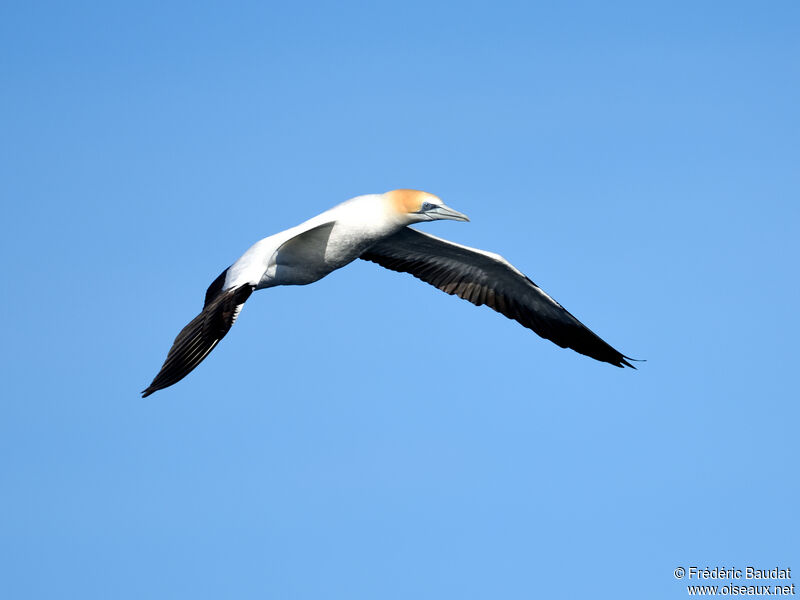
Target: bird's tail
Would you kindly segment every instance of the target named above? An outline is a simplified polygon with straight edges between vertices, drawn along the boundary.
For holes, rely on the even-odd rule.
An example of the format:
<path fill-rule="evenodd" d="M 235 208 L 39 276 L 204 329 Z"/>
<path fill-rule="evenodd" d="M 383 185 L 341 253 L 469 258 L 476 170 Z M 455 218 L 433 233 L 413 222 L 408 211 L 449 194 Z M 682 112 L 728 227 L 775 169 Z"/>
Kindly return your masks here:
<path fill-rule="evenodd" d="M 153 381 L 142 393 L 142 397 L 146 397 L 155 392 L 175 384 L 187 375 L 200 364 L 232 327 L 244 303 L 255 289 L 253 285 L 243 285 L 220 293 L 212 300 L 208 302 L 200 314 L 184 327 L 175 339 L 164 363 Z"/>

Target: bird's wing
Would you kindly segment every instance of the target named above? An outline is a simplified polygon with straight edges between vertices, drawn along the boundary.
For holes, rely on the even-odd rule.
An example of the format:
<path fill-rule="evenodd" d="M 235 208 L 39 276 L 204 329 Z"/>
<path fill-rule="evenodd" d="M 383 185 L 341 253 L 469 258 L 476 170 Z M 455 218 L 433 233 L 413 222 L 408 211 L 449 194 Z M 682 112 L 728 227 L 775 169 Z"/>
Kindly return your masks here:
<path fill-rule="evenodd" d="M 634 368 L 623 355 L 601 339 L 500 255 L 464 246 L 407 227 L 369 248 L 360 258 L 376 263 L 391 270 L 409 273 L 449 294 L 458 296 L 478 306 L 485 304 L 496 311 L 514 320 L 561 347 L 567 347 L 598 360 L 620 367 L 626 366 Z"/>
<path fill-rule="evenodd" d="M 206 308 L 223 290 L 227 275 L 230 268 L 229 266 L 219 274 L 207 289 L 204 301 L 204 308 Z"/>
<path fill-rule="evenodd" d="M 251 285 L 243 285 L 219 293 L 212 299 L 208 299 L 201 313 L 182 329 L 175 339 L 173 344 L 161 369 L 148 388 L 142 392 L 142 397 L 146 397 L 154 392 L 170 386 L 181 380 L 200 364 L 232 327 L 245 301 L 249 298 L 255 286 Z"/>

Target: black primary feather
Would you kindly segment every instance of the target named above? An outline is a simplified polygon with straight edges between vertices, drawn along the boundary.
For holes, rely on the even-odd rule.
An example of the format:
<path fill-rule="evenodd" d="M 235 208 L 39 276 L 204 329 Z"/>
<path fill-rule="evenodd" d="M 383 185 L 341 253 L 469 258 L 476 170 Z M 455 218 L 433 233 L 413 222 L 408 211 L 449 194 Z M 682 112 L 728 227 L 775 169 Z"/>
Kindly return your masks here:
<path fill-rule="evenodd" d="M 484 304 L 563 348 L 570 348 L 589 357 L 617 366 L 635 368 L 628 360 L 633 360 L 617 351 L 588 328 L 542 290 L 532 281 L 500 256 L 459 245 L 407 227 L 374 245 L 359 257 L 391 270 L 408 273 L 448 294 L 456 295 L 478 306 Z"/>
<path fill-rule="evenodd" d="M 142 393 L 142 397 L 146 397 L 155 392 L 177 383 L 199 365 L 228 332 L 234 323 L 244 303 L 253 292 L 255 286 L 245 285 L 225 291 L 218 291 L 213 298 L 208 297 L 221 277 L 224 282 L 224 271 L 208 289 L 204 308 L 190 323 L 186 325 L 176 337 L 163 365 L 151 384 Z"/>

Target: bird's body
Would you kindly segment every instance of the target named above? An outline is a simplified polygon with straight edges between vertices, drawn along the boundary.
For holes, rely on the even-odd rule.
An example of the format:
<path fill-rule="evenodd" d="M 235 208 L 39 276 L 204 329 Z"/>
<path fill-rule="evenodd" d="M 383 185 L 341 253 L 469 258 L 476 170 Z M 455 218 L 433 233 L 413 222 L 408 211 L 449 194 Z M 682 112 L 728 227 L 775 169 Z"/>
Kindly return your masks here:
<path fill-rule="evenodd" d="M 227 271 L 225 289 L 244 284 L 253 284 L 259 289 L 283 285 L 302 285 L 312 283 L 358 258 L 369 246 L 395 232 L 405 225 L 394 214 L 392 205 L 383 200 L 380 195 L 367 195 L 354 198 L 338 205 L 296 226 L 258 241 L 245 252 Z M 286 245 L 293 240 L 299 243 Z"/>
<path fill-rule="evenodd" d="M 299 225 L 258 241 L 212 282 L 207 291 L 203 311 L 178 334 L 160 371 L 143 396 L 172 385 L 184 377 L 204 359 L 233 325 L 244 303 L 255 290 L 282 285 L 303 285 L 312 283 L 359 258 L 373 262 L 392 270 L 407 272 L 447 293 L 457 295 L 477 305 L 485 304 L 558 344 L 616 366 L 630 366 L 625 357 L 599 338 L 512 265 L 496 254 L 463 246 L 410 229 L 408 225 L 424 221 L 443 219 L 468 221 L 466 216 L 445 206 L 437 196 L 415 190 L 395 190 L 384 194 L 359 196 L 336 206 Z"/>

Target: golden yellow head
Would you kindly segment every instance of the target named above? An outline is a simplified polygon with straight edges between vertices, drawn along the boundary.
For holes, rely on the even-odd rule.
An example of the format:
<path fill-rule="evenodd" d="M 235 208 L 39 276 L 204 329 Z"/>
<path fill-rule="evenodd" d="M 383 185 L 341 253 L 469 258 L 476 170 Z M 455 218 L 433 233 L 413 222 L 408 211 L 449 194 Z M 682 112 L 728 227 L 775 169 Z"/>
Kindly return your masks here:
<path fill-rule="evenodd" d="M 404 189 L 396 189 L 385 194 L 389 199 L 396 211 L 402 214 L 419 213 L 422 208 L 424 202 L 441 204 L 441 200 L 437 196 L 420 190 Z"/>
<path fill-rule="evenodd" d="M 437 196 L 420 190 L 404 189 L 399 189 L 385 193 L 384 196 L 389 202 L 390 207 L 399 215 L 410 224 L 423 221 L 446 219 L 465 221 L 469 220 L 465 215 L 446 206 Z"/>

